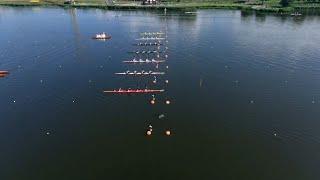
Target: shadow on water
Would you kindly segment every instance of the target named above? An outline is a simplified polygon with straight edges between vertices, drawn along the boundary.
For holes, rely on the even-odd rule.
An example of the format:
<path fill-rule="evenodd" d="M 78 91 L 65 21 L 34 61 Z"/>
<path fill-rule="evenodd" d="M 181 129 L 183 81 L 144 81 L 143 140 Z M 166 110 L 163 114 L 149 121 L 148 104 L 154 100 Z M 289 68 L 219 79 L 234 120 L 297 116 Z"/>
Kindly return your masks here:
<path fill-rule="evenodd" d="M 252 20 L 254 16 L 255 13 L 252 11 L 240 11 L 241 13 L 241 21 L 246 22 L 248 22 Z"/>
<path fill-rule="evenodd" d="M 79 60 L 84 59 L 86 57 L 85 50 L 81 42 L 82 42 L 81 31 L 80 33 L 79 25 L 77 19 L 77 9 L 73 8 L 71 8 L 68 10 L 71 18 L 71 23 L 74 34 L 74 44 L 76 49 L 75 52 L 76 58 Z"/>
<path fill-rule="evenodd" d="M 257 22 L 264 23 L 266 20 L 266 14 L 262 13 L 255 13 L 255 19 Z"/>
<path fill-rule="evenodd" d="M 289 14 L 272 14 L 263 12 L 245 11 L 241 11 L 241 20 L 244 22 L 257 21 L 255 22 L 265 23 L 268 17 L 278 17 L 275 19 L 279 21 L 283 24 L 287 22 L 291 22 L 297 25 L 301 25 L 306 21 L 308 21 L 319 20 L 319 16 L 314 13 L 318 11 L 312 11 L 312 13 L 309 12 L 309 14 L 304 14 L 301 16 L 292 16 Z"/>

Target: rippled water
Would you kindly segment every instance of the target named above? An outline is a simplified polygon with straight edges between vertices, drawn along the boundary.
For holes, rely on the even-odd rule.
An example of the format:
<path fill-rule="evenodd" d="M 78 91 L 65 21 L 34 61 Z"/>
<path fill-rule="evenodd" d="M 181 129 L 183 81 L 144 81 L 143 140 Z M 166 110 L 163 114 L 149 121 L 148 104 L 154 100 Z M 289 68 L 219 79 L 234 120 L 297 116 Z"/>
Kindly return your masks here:
<path fill-rule="evenodd" d="M 168 12 L 167 17 L 160 11 L 108 11 L 91 9 L 19 8 L 0 7 L 0 70 L 9 70 L 11 75 L 0 79 L 0 179 L 129 179 L 269 179 L 295 179 L 300 180 L 319 179 L 320 153 L 320 49 L 320 18 L 316 16 L 298 17 L 246 14 L 239 11 L 215 10 L 201 10 L 195 15 L 187 15 L 182 12 Z M 120 62 L 133 57 L 126 52 L 137 49 L 131 45 L 141 32 L 163 30 L 168 27 L 168 72 L 155 87 L 167 89 L 165 93 L 158 96 L 156 105 L 150 105 L 151 96 L 114 96 L 101 93 L 106 89 L 151 86 L 151 78 L 142 79 L 118 77 L 113 73 L 131 69 L 142 69 L 137 65 L 126 65 Z M 112 39 L 108 41 L 94 41 L 89 37 L 102 30 L 112 35 Z M 145 137 L 146 128 L 151 123 L 155 131 L 151 137 Z M 173 132 L 170 137 L 164 135 L 166 128 Z M 169 79 L 168 86 L 163 83 L 163 78 Z M 167 99 L 171 100 L 170 106 L 163 103 Z M 158 119 L 159 114 L 165 114 L 165 118 Z"/>

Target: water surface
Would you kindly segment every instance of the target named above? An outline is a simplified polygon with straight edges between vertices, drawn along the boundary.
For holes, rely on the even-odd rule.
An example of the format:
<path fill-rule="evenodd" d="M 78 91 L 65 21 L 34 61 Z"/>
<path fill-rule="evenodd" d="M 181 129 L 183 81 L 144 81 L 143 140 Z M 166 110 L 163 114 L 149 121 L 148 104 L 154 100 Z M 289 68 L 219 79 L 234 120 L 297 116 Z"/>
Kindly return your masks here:
<path fill-rule="evenodd" d="M 48 180 L 65 179 L 241 179 L 282 179 L 315 180 L 320 178 L 319 168 L 320 164 L 320 50 L 320 18 L 316 16 L 298 17 L 248 14 L 229 10 L 201 10 L 195 15 L 187 15 L 182 12 L 168 12 L 167 17 L 160 11 L 110 11 L 90 9 L 26 8 L 0 7 L 0 70 L 10 70 L 10 76 L 0 79 L 0 179 L 44 179 Z M 159 79 L 158 85 L 152 85 L 150 77 L 142 79 L 117 77 L 114 72 L 138 69 L 155 70 L 153 66 L 126 65 L 120 62 L 133 57 L 127 51 L 138 49 L 132 46 L 140 32 L 165 30 L 166 26 L 168 31 L 168 69 L 161 65 L 160 70 L 167 70 L 167 75 Z M 165 93 L 157 96 L 157 105 L 150 105 L 151 96 L 115 96 L 103 94 L 102 90 L 117 88 L 142 88 L 146 86 L 167 89 Z M 94 41 L 89 37 L 102 30 L 112 35 L 111 41 Z M 146 128 L 151 122 L 154 132 L 150 138 L 145 136 Z M 170 137 L 164 135 L 166 128 L 173 132 Z M 171 99 L 171 105 L 165 105 L 165 99 Z M 158 114 L 165 114 L 165 118 L 158 120 Z M 169 79 L 169 85 L 164 84 L 163 79 Z"/>

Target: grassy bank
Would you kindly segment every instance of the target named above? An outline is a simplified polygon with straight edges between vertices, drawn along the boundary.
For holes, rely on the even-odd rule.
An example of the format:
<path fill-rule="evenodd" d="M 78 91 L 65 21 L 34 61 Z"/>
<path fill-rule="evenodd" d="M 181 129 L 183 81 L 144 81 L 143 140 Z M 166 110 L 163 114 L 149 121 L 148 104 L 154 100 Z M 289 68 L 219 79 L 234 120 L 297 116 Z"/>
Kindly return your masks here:
<path fill-rule="evenodd" d="M 265 1 L 257 0 L 237 1 L 229 0 L 222 0 L 200 1 L 168 1 L 163 3 L 159 5 L 155 5 L 149 6 L 143 5 L 138 1 L 116 1 L 112 4 L 106 4 L 106 0 L 76 0 L 76 3 L 72 5 L 64 4 L 64 0 L 1 0 L 0 5 L 5 6 L 55 6 L 66 7 L 89 8 L 118 9 L 162 9 L 166 8 L 170 10 L 171 9 L 206 9 L 210 8 L 231 9 L 250 10 L 254 11 L 273 12 L 277 13 L 301 11 L 306 10 L 314 9 L 320 11 L 320 3 L 310 3 L 310 1 L 291 1 L 288 7 L 283 7 L 279 4 L 279 0 L 269 0 Z"/>

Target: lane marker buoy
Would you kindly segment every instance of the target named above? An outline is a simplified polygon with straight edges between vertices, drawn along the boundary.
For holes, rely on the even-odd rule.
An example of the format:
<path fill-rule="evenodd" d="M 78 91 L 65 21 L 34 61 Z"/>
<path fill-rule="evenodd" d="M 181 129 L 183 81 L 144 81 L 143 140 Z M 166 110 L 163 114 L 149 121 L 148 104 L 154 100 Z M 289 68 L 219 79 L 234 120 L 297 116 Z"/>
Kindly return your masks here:
<path fill-rule="evenodd" d="M 165 134 L 168 136 L 172 135 L 171 134 L 171 131 L 170 130 L 166 130 Z"/>

